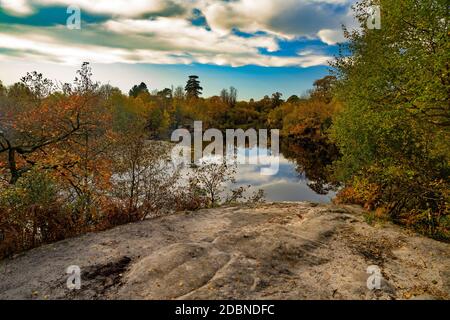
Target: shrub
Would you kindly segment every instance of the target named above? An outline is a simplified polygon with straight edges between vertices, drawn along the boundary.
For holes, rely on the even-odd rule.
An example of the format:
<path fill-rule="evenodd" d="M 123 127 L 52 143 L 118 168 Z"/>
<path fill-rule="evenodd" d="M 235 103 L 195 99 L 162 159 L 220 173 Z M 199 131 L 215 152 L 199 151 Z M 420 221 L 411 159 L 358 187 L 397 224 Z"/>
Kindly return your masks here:
<path fill-rule="evenodd" d="M 5 186 L 0 193 L 0 258 L 13 253 L 22 251 L 42 244 L 60 240 L 77 233 L 78 226 L 59 199 L 55 182 L 45 171 L 33 170 L 21 177 L 15 185 Z"/>

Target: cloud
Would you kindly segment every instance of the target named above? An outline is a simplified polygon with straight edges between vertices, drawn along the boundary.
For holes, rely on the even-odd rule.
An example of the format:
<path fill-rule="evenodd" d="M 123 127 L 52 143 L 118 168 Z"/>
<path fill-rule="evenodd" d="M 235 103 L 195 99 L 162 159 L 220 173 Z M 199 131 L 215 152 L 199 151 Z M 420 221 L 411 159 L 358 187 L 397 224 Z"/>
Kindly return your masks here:
<path fill-rule="evenodd" d="M 32 34 L 24 35 L 17 37 L 10 35 L 0 33 L 0 44 L 3 49 L 15 50 L 15 56 L 19 56 L 18 51 L 21 57 L 29 59 L 35 59 L 73 65 L 77 65 L 81 62 L 87 59 L 92 62 L 103 63 L 139 63 L 162 64 L 189 64 L 194 63 L 239 66 L 247 65 L 270 66 L 280 67 L 287 66 L 295 66 L 306 67 L 325 64 L 329 57 L 321 55 L 315 55 L 292 57 L 265 56 L 253 51 L 233 53 L 233 47 L 229 47 L 229 52 L 220 53 L 214 52 L 195 52 L 187 53 L 176 48 L 171 50 L 163 51 L 159 49 L 145 48 L 139 48 L 131 49 L 106 47 L 98 45 L 88 44 L 80 44 L 68 43 L 50 38 L 37 36 Z"/>
<path fill-rule="evenodd" d="M 321 41 L 329 45 L 335 45 L 335 44 L 344 42 L 346 40 L 342 32 L 342 31 L 328 29 L 324 29 L 320 31 L 319 30 L 318 35 Z"/>
<path fill-rule="evenodd" d="M 291 55 L 280 54 L 280 41 L 295 41 L 299 39 L 319 39 L 326 44 L 333 45 L 342 39 L 341 24 L 350 21 L 349 6 L 353 1 L 349 0 L 239 0 L 230 1 L 210 0 L 53 0 L 2 0 L 1 4 L 6 11 L 14 15 L 29 16 L 44 6 L 79 6 L 83 12 L 105 16 L 102 22 L 88 24 L 83 22 L 82 30 L 69 30 L 63 26 L 34 27 L 25 25 L 0 25 L 0 56 L 9 54 L 27 59 L 37 59 L 67 64 L 77 64 L 87 59 L 93 62 L 112 63 L 190 64 L 195 63 L 236 66 L 251 65 L 277 67 L 295 66 L 308 67 L 326 64 L 332 57 L 312 48 L 307 48 Z M 192 23 L 195 8 L 206 19 L 206 25 L 196 25 Z M 242 31 L 245 35 L 235 32 Z"/>
<path fill-rule="evenodd" d="M 178 13 L 183 12 L 187 2 L 180 0 L 94 0 L 2 0 L 1 4 L 7 12 L 17 15 L 29 15 L 36 11 L 39 6 L 75 6 L 90 13 L 105 15 L 132 17 L 137 17 L 145 14 L 166 13 L 170 11 Z"/>
<path fill-rule="evenodd" d="M 1 7 L 8 13 L 18 16 L 23 16 L 33 14 L 34 10 L 29 1 L 25 0 L 3 0 L 1 1 L 0 2 L 0 7 Z"/>
<path fill-rule="evenodd" d="M 320 30 L 325 29 L 332 29 L 339 30 L 342 24 L 346 24 L 351 23 L 351 17 L 349 16 L 350 4 L 355 2 L 350 0 L 250 0 L 225 1 L 212 1 L 204 0 L 204 14 L 211 28 L 218 30 L 224 33 L 230 32 L 231 29 L 236 27 L 244 31 L 249 32 L 263 31 L 274 34 L 287 39 L 291 39 L 300 36 L 315 37 Z"/>
<path fill-rule="evenodd" d="M 189 21 L 179 18 L 171 18 L 162 17 L 152 20 L 121 20 L 115 21 L 111 20 L 101 25 L 105 30 L 123 35 L 136 34 L 151 38 L 155 41 L 159 42 L 159 46 L 191 52 L 207 52 L 220 54 L 250 52 L 257 53 L 257 48 L 263 48 L 270 52 L 278 51 L 279 47 L 277 41 L 273 36 L 256 36 L 249 38 L 240 37 L 232 34 L 222 35 L 220 33 L 197 26 L 192 25 Z"/>

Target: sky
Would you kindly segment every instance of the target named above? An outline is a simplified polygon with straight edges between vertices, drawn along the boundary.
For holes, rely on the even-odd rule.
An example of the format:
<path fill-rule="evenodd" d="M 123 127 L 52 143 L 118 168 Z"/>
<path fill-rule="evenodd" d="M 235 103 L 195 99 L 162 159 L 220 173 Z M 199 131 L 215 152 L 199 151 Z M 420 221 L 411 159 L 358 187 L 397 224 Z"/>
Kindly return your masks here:
<path fill-rule="evenodd" d="M 329 62 L 338 52 L 338 43 L 344 41 L 342 25 L 352 28 L 356 27 L 351 8 L 354 0 L 82 0 L 0 0 L 0 80 L 8 85 L 18 81 L 29 71 L 39 71 L 49 79 L 65 82 L 73 80 L 76 71 L 84 60 L 91 63 L 95 80 L 115 86 L 126 92 L 135 84 L 145 82 L 151 90 L 180 85 L 184 85 L 189 75 L 199 75 L 205 97 L 219 94 L 222 88 L 237 87 L 239 99 L 258 99 L 277 91 L 287 97 L 293 94 L 301 95 L 311 88 L 313 81 L 327 75 Z M 80 28 L 73 28 L 77 15 L 77 8 L 81 14 Z"/>

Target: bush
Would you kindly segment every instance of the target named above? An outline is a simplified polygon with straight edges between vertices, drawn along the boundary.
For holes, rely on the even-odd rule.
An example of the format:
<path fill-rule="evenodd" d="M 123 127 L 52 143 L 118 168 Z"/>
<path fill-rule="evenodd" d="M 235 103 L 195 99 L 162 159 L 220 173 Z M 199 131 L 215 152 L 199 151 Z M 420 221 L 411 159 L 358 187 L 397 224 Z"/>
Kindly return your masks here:
<path fill-rule="evenodd" d="M 443 1 L 430 0 L 416 1 L 395 1 L 379 0 L 383 15 L 383 27 L 379 30 L 369 30 L 366 26 L 368 8 L 374 3 L 370 0 L 363 0 L 355 6 L 357 17 L 361 23 L 361 29 L 346 33 L 348 40 L 340 55 L 332 64 L 337 79 L 334 92 L 342 104 L 342 110 L 334 117 L 331 129 L 331 137 L 341 151 L 342 158 L 334 164 L 335 178 L 345 183 L 346 188 L 341 191 L 338 200 L 359 203 L 371 209 L 383 208 L 395 222 L 408 225 L 421 232 L 436 238 L 446 237 L 448 230 L 450 176 L 450 111 L 449 104 L 450 74 L 448 70 L 448 27 L 444 22 L 448 14 L 448 5 Z M 433 50 L 428 49 L 431 43 Z"/>
<path fill-rule="evenodd" d="M 109 202 L 95 208 L 91 206 L 82 205 L 84 211 L 80 215 L 80 207 L 79 202 L 86 203 L 80 198 L 71 203 L 65 196 L 63 187 L 51 175 L 41 168 L 36 168 L 22 176 L 15 185 L 5 185 L 0 191 L 0 259 L 10 255 L 36 247 L 43 244 L 55 242 L 87 232 L 103 230 L 122 224 L 139 220 L 143 217 L 138 211 L 129 212 L 120 208 Z"/>
<path fill-rule="evenodd" d="M 450 185 L 448 181 L 439 178 L 433 177 L 431 169 L 425 170 L 428 174 L 423 172 L 414 174 L 412 170 L 405 170 L 407 167 L 387 168 L 373 166 L 363 173 L 361 172 L 348 182 L 346 187 L 339 192 L 335 200 L 336 203 L 349 203 L 362 205 L 367 209 L 385 213 L 395 222 L 409 227 L 421 233 L 440 240 L 450 240 L 450 213 L 449 209 L 450 201 Z"/>
<path fill-rule="evenodd" d="M 26 174 L 18 180 L 16 185 L 5 186 L 0 193 L 0 258 L 8 255 L 35 247 L 44 243 L 54 242 L 75 234 L 79 232 L 77 223 L 72 218 L 58 198 L 57 187 L 54 181 L 43 171 L 33 170 Z"/>

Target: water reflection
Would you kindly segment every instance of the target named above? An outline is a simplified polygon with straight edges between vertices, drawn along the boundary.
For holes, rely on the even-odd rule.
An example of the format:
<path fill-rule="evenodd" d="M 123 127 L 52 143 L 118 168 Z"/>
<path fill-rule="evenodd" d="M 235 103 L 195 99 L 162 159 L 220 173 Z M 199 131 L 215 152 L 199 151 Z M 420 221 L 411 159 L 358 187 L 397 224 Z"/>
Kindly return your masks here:
<path fill-rule="evenodd" d="M 320 203 L 329 203 L 335 195 L 333 190 L 333 185 L 329 184 L 327 180 L 326 166 L 332 162 L 334 156 L 329 156 L 333 150 L 324 149 L 320 146 L 316 146 L 309 150 L 296 143 L 290 143 L 286 141 L 288 143 L 283 143 L 279 157 L 279 169 L 277 174 L 270 176 L 261 175 L 261 169 L 267 167 L 268 163 L 275 162 L 276 159 L 270 159 L 272 156 L 268 150 L 255 147 L 251 148 L 247 147 L 237 147 L 237 153 L 249 157 L 255 157 L 259 154 L 267 155 L 268 159 L 261 164 L 239 164 L 237 168 L 236 183 L 233 187 L 250 185 L 249 194 L 261 188 L 265 191 L 267 201 L 308 201 Z"/>

